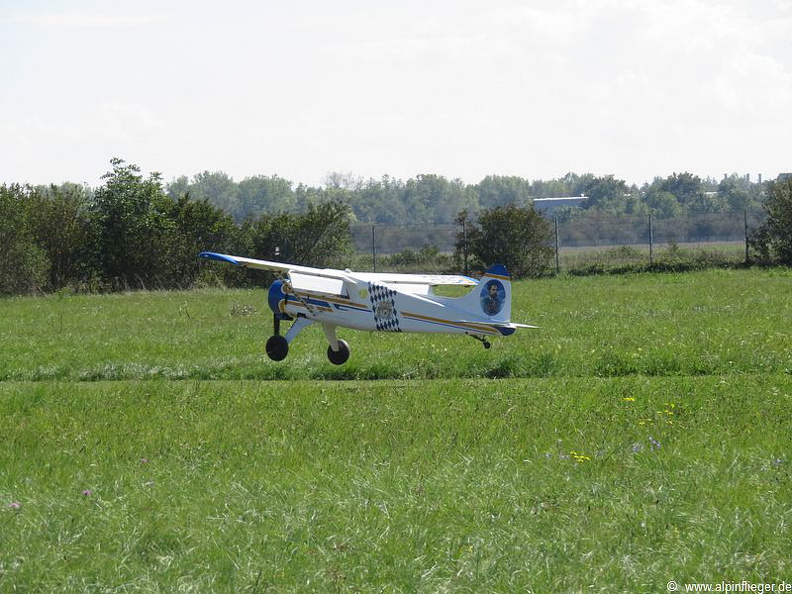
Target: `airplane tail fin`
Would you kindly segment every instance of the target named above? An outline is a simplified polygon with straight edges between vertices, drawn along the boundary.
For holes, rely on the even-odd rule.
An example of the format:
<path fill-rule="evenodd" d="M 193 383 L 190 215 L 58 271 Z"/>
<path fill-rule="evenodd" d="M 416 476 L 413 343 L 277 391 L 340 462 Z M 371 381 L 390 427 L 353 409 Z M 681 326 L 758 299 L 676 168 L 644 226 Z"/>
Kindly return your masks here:
<path fill-rule="evenodd" d="M 501 264 L 495 264 L 489 268 L 481 278 L 478 284 L 472 291 L 462 298 L 464 309 L 484 316 L 495 322 L 509 323 L 511 314 L 511 289 L 510 276 L 505 266 Z"/>

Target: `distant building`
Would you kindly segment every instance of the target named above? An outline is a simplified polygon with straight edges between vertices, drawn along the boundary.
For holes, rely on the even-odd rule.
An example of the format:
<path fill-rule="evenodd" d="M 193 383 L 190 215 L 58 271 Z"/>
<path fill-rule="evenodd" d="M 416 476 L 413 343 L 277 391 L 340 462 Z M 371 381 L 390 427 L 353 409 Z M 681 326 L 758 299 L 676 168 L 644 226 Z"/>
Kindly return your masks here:
<path fill-rule="evenodd" d="M 583 202 L 587 200 L 587 196 L 578 196 L 574 197 L 540 198 L 532 200 L 536 210 L 547 216 L 552 216 L 555 210 L 560 207 L 581 207 Z"/>
<path fill-rule="evenodd" d="M 785 181 L 791 178 L 792 178 L 792 173 L 779 173 L 778 178 L 777 176 L 777 181 Z"/>

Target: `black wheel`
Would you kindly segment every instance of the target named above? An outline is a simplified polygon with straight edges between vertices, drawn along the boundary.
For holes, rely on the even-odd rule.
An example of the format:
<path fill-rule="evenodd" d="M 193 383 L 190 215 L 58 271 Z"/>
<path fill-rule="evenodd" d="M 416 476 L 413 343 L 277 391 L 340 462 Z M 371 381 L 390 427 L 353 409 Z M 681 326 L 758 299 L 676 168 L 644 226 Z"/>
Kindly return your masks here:
<path fill-rule="evenodd" d="M 266 347 L 267 356 L 274 361 L 280 361 L 286 358 L 288 354 L 289 348 L 288 342 L 284 336 L 274 335 L 267 340 Z"/>
<path fill-rule="evenodd" d="M 483 345 L 485 349 L 490 349 L 491 347 L 491 343 L 485 339 L 484 341 L 483 339 Z"/>
<path fill-rule="evenodd" d="M 347 361 L 350 355 L 350 351 L 348 343 L 343 340 L 338 340 L 339 351 L 333 351 L 332 346 L 328 346 L 327 353 L 329 361 L 335 365 L 342 365 Z"/>

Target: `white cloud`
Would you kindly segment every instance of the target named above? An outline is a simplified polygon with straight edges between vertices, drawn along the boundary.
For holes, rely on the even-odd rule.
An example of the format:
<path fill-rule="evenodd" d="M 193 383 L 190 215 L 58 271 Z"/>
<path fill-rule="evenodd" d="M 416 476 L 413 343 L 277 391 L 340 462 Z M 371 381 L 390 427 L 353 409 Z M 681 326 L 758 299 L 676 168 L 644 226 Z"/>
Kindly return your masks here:
<path fill-rule="evenodd" d="M 93 28 L 141 26 L 165 23 L 170 18 L 161 14 L 153 15 L 107 14 L 80 12 L 43 12 L 22 14 L 14 16 L 0 17 L 0 24 L 10 25 L 55 28 Z"/>
<path fill-rule="evenodd" d="M 0 122 L 0 135 L 4 140 L 0 153 L 0 169 L 8 178 L 0 180 L 0 183 L 13 181 L 37 184 L 56 183 L 69 180 L 97 185 L 111 157 L 121 157 L 127 160 L 139 159 L 144 165 L 156 168 L 156 158 L 168 158 L 165 149 L 169 133 L 167 125 L 140 104 L 100 103 L 90 111 L 78 114 L 71 118 L 37 116 L 27 116 L 16 122 Z M 85 172 L 79 179 L 75 178 L 75 172 Z"/>
<path fill-rule="evenodd" d="M 315 183 L 334 168 L 372 176 L 433 172 L 474 182 L 490 172 L 549 178 L 571 171 L 615 174 L 633 183 L 680 168 L 703 175 L 760 167 L 779 167 L 792 126 L 786 113 L 792 101 L 792 3 L 778 0 L 561 0 L 554 2 L 435 0 L 385 4 L 340 0 L 332 5 L 304 0 L 279 5 L 232 0 L 226 6 L 203 2 L 136 5 L 137 15 L 127 7 L 93 9 L 83 0 L 75 0 L 73 11 L 34 13 L 0 19 L 0 51 L 9 56 L 0 105 L 0 133 L 23 145 L 60 147 L 19 159 L 0 146 L 0 175 L 29 168 L 39 177 L 68 160 L 74 172 L 104 166 L 112 155 L 164 171 L 166 178 L 207 169 L 224 169 L 236 177 L 277 172 L 297 182 Z M 33 26 L 51 29 L 34 48 L 17 42 Z"/>

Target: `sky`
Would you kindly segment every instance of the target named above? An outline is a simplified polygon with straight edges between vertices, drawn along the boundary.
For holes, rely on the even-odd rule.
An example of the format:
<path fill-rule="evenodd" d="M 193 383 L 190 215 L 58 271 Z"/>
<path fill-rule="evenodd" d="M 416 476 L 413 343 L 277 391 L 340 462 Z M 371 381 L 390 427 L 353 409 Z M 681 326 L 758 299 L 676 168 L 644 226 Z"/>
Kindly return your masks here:
<path fill-rule="evenodd" d="M 0 183 L 44 184 L 74 182 L 99 187 L 113 157 L 138 165 L 144 174 L 159 172 L 165 182 L 207 171 L 222 171 L 238 181 L 254 175 L 279 175 L 297 184 L 322 185 L 331 171 L 378 179 L 385 175 L 404 180 L 427 173 L 475 184 L 488 175 L 513 175 L 533 180 L 559 178 L 568 173 L 610 175 L 636 185 L 680 171 L 715 178 L 734 173 L 767 179 L 792 170 L 792 0 L 325 0 L 183 0 L 0 0 Z"/>

